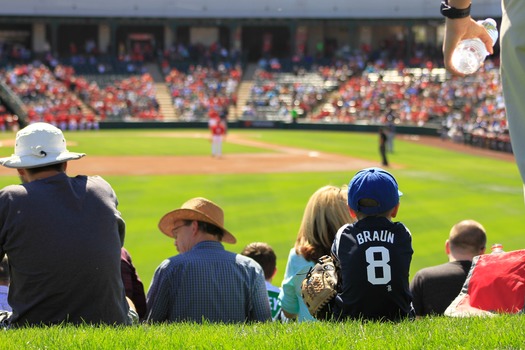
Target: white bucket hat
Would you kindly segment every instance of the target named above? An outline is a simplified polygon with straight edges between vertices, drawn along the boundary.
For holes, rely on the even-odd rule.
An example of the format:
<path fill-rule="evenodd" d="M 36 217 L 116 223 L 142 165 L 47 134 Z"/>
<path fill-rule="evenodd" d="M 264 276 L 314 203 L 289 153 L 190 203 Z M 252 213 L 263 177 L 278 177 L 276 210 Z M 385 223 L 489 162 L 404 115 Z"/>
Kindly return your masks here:
<path fill-rule="evenodd" d="M 51 124 L 39 122 L 30 125 L 17 132 L 14 150 L 14 154 L 10 157 L 0 158 L 0 164 L 9 168 L 33 168 L 79 159 L 86 155 L 82 153 L 69 152 L 66 148 L 66 141 L 61 130 Z"/>

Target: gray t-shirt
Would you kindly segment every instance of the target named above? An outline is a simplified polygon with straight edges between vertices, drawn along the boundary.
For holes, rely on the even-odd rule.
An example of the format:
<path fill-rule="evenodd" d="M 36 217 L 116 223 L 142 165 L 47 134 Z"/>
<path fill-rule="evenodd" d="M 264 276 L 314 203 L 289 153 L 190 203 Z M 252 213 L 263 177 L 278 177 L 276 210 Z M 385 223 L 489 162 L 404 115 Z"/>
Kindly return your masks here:
<path fill-rule="evenodd" d="M 126 301 L 120 270 L 120 251 L 124 237 L 124 223 L 117 208 L 118 201 L 112 187 L 99 176 L 90 177 L 84 176 L 68 177 L 64 172 L 57 175 L 25 184 L 8 186 L 0 191 L 0 258 L 7 254 L 10 262 L 11 282 L 9 293 L 9 302 L 13 310 L 11 324 L 17 326 L 25 325 L 52 324 L 67 322 L 77 324 L 83 323 L 128 324 L 127 314 L 129 309 Z"/>

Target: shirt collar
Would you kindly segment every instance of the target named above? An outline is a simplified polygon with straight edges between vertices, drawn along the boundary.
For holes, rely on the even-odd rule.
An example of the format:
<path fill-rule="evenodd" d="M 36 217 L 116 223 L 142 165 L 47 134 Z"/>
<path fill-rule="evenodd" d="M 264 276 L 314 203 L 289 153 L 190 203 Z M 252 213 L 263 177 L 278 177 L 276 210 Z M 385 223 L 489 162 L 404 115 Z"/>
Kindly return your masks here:
<path fill-rule="evenodd" d="M 194 245 L 194 246 L 192 249 L 192 250 L 197 249 L 219 249 L 224 250 L 224 247 L 221 242 L 217 241 L 203 241 Z"/>

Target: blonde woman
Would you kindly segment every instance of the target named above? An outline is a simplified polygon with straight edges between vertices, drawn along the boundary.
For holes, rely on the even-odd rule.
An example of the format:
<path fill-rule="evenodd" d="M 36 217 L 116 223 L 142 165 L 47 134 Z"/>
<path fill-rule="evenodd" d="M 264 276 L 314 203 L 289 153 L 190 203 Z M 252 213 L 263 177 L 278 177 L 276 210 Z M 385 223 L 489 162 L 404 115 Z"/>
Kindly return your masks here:
<path fill-rule="evenodd" d="M 283 282 L 279 297 L 285 316 L 301 322 L 315 320 L 310 314 L 301 297 L 301 283 L 309 269 L 316 263 L 319 257 L 330 254 L 333 240 L 339 228 L 345 224 L 353 222 L 347 206 L 347 187 L 325 186 L 316 191 L 310 198 L 306 206 L 294 248 L 290 250 Z"/>

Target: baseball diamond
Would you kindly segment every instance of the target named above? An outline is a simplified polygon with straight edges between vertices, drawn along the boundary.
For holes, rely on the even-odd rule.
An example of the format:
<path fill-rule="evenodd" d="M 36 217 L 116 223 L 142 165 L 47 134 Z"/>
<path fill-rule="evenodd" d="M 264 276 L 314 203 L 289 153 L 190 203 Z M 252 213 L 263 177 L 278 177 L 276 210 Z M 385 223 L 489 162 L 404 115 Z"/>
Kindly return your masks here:
<path fill-rule="evenodd" d="M 226 154 L 219 160 L 209 163 L 209 156 L 164 156 L 160 162 L 158 156 L 153 157 L 145 156 L 87 156 L 80 162 L 71 162 L 69 168 L 71 173 L 83 173 L 105 175 L 146 175 L 191 174 L 279 173 L 290 172 L 340 171 L 355 170 L 372 166 L 378 166 L 378 162 L 369 161 L 348 156 L 319 152 L 298 148 L 279 146 L 265 142 L 250 140 L 234 133 L 227 137 L 226 142 L 247 145 L 267 149 L 270 153 L 248 154 Z M 434 137 L 404 135 L 399 137 L 406 141 L 451 149 L 460 152 L 514 162 L 514 155 L 508 153 L 473 147 L 467 145 L 444 141 Z M 174 132 L 156 133 L 156 137 L 188 137 L 187 133 Z M 0 171 L 0 176 L 13 174 L 12 170 L 2 167 Z M 196 132 L 192 137 L 203 138 L 209 138 L 207 133 Z M 12 140 L 3 140 L 1 146 L 5 147 L 12 147 Z M 130 167 L 129 164 L 141 164 L 141 167 Z M 180 167 L 181 161 L 190 166 Z M 397 168 L 400 166 L 392 163 L 391 168 Z"/>

